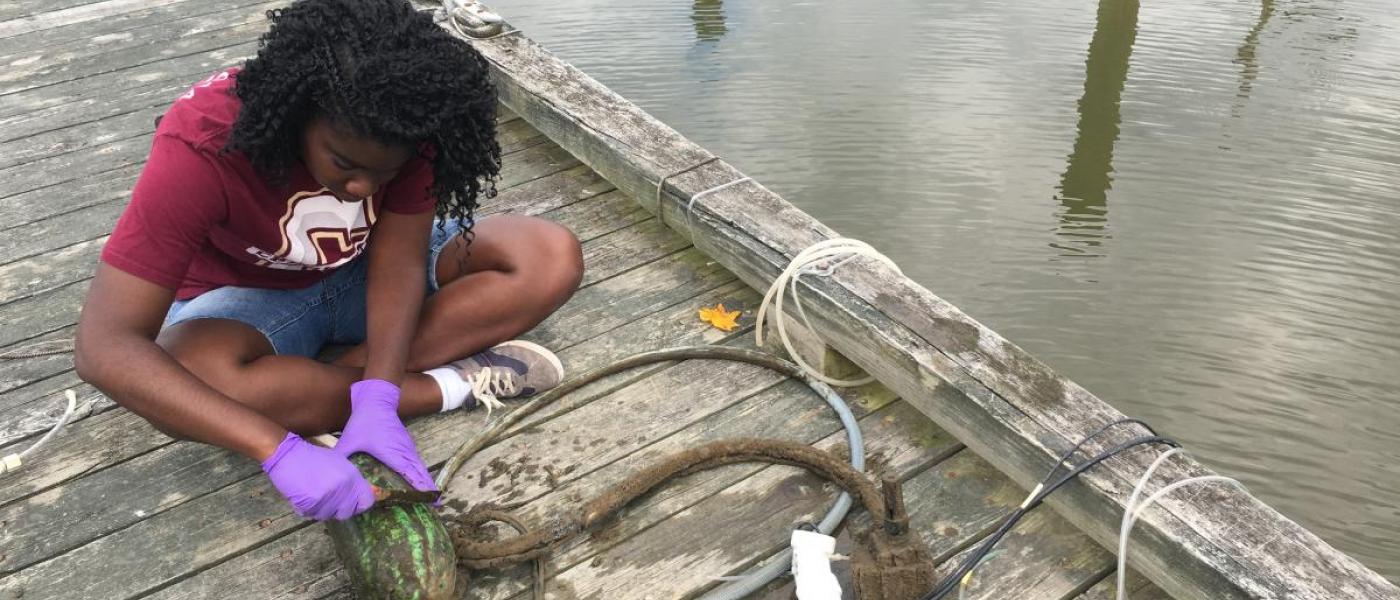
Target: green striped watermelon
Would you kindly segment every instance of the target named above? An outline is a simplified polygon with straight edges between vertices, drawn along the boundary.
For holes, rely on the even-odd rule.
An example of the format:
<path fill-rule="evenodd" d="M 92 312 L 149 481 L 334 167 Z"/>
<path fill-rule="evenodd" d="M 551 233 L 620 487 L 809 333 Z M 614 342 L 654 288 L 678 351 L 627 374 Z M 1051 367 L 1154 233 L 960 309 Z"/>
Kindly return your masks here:
<path fill-rule="evenodd" d="M 445 600 L 453 597 L 457 573 L 455 552 L 445 526 L 434 508 L 425 504 L 380 504 L 346 521 L 327 520 L 326 526 L 337 554 L 346 568 L 356 597 L 365 600 Z M 411 489 L 401 477 L 368 455 L 356 454 L 350 458 L 372 485 L 385 489 L 404 490 Z"/>

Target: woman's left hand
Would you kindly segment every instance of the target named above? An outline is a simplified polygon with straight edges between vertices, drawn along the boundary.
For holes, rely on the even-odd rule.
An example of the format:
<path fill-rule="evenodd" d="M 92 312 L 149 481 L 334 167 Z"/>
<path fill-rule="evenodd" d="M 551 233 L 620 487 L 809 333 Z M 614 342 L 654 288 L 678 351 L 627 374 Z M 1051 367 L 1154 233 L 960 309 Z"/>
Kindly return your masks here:
<path fill-rule="evenodd" d="M 389 382 L 377 378 L 354 383 L 350 388 L 351 404 L 351 415 L 335 448 L 338 453 L 348 458 L 353 453 L 362 452 L 374 457 L 405 478 L 409 485 L 421 491 L 436 491 L 436 487 L 416 449 L 416 445 L 398 415 L 400 388 Z"/>

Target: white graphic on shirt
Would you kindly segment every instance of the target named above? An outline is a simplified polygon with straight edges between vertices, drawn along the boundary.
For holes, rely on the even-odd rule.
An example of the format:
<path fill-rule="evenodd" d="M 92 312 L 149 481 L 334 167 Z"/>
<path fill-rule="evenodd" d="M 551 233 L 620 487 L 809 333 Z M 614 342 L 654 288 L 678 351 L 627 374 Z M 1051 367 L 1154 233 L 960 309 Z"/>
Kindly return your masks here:
<path fill-rule="evenodd" d="M 316 191 L 298 193 L 289 198 L 284 216 L 279 220 L 282 242 L 278 250 L 273 253 L 251 246 L 246 251 L 259 259 L 259 265 L 275 269 L 294 270 L 324 270 L 336 268 L 357 257 L 366 245 L 375 217 L 372 197 L 361 201 L 343 202 L 323 188 Z"/>
<path fill-rule="evenodd" d="M 180 96 L 179 100 L 185 100 L 193 98 L 196 93 L 199 89 L 210 87 L 213 83 L 224 81 L 230 78 L 231 74 L 227 71 L 223 71 L 210 76 L 194 85 L 190 89 Z"/>

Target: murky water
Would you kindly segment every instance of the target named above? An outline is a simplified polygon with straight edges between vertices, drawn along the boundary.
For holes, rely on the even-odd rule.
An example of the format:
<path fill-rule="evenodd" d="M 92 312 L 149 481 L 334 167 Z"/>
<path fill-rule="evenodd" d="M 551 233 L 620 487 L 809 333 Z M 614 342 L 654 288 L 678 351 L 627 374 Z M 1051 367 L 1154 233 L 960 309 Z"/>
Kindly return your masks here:
<path fill-rule="evenodd" d="M 495 0 L 494 7 L 553 50 L 846 235 L 867 239 L 900 263 L 908 274 L 1125 411 L 1150 420 L 1224 473 L 1239 477 L 1261 497 L 1388 577 L 1400 582 L 1400 102 L 1400 19 L 1392 0 L 1182 0 L 1140 4 L 1136 1 L 846 0 Z"/>

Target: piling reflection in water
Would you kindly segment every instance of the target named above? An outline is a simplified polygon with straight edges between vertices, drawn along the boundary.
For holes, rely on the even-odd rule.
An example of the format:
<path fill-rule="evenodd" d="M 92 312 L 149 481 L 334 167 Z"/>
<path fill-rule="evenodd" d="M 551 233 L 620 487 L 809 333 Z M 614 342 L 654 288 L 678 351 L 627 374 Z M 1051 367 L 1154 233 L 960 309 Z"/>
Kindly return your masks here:
<path fill-rule="evenodd" d="M 1097 23 L 1086 60 L 1084 92 L 1078 104 L 1078 121 L 1076 141 L 1058 189 L 1060 208 L 1058 215 L 1057 240 L 1050 245 L 1065 256 L 1100 256 L 1104 254 L 1103 243 L 1108 237 L 1108 193 L 1112 186 L 1113 152 L 1120 133 L 1120 102 L 1127 76 L 1137 28 L 1139 0 L 1101 0 L 1097 16 Z"/>
<path fill-rule="evenodd" d="M 1274 12 L 1274 0 L 1261 0 L 1261 9 L 1259 19 L 1251 29 L 1238 49 L 1236 54 L 1235 63 L 1241 65 L 1241 76 L 1237 97 L 1239 101 L 1235 108 L 1235 114 L 1238 115 L 1241 104 L 1248 99 L 1254 83 L 1258 76 L 1259 68 L 1257 53 L 1260 35 L 1266 27 Z"/>
<path fill-rule="evenodd" d="M 691 17 L 694 27 L 697 41 L 704 42 L 711 42 L 720 40 L 727 31 L 723 7 L 723 0 L 694 0 L 692 10 Z"/>

